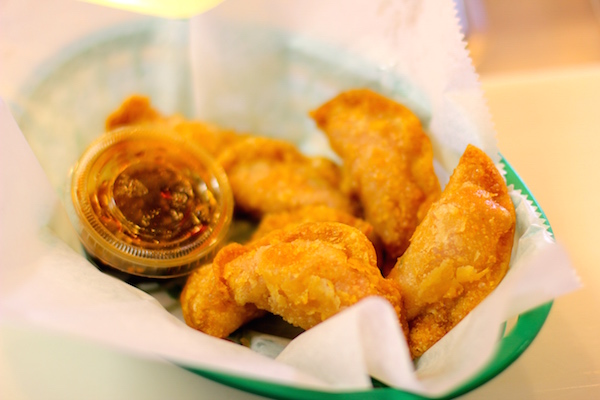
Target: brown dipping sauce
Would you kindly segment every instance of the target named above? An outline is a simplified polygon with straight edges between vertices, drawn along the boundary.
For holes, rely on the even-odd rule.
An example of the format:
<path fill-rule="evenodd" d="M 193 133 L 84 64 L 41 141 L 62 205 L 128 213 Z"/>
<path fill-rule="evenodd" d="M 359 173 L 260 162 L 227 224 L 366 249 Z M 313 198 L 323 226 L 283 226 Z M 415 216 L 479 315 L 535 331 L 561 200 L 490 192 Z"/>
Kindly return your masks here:
<path fill-rule="evenodd" d="M 232 200 L 230 190 L 224 173 L 210 157 L 187 143 L 157 132 L 141 132 L 120 131 L 105 134 L 99 141 L 86 150 L 74 172 L 71 192 L 75 209 L 88 232 L 80 233 L 84 245 L 91 254 L 112 267 L 116 265 L 111 255 L 106 255 L 107 251 L 120 257 L 122 252 L 128 260 L 139 256 L 143 259 L 133 261 L 134 269 L 127 267 L 127 271 L 140 274 L 144 264 L 150 264 L 155 270 L 158 259 L 174 265 L 178 257 L 187 257 L 197 253 L 201 257 L 213 243 L 221 240 L 231 221 Z"/>
<path fill-rule="evenodd" d="M 210 228 L 210 221 L 216 211 L 216 201 L 212 193 L 208 191 L 204 182 L 195 182 L 178 172 L 163 166 L 138 164 L 127 168 L 119 174 L 112 185 L 110 181 L 103 181 L 94 195 L 89 198 L 95 213 L 99 216 L 102 224 L 114 234 L 141 245 L 166 243 L 175 240 L 179 241 L 204 232 Z"/>

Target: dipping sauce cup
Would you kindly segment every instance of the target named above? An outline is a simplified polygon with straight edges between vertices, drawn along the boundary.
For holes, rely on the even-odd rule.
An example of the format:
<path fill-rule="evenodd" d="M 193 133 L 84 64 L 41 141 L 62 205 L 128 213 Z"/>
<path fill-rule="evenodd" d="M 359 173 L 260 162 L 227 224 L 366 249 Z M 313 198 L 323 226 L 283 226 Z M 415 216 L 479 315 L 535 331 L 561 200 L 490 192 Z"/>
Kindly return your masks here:
<path fill-rule="evenodd" d="M 185 141 L 169 130 L 153 126 L 137 126 L 120 128 L 102 135 L 87 148 L 72 170 L 69 190 L 73 208 L 71 216 L 84 248 L 93 259 L 129 274 L 147 277 L 167 278 L 185 275 L 195 268 L 207 263 L 221 246 L 232 220 L 233 198 L 227 178 L 221 167 L 197 145 Z"/>

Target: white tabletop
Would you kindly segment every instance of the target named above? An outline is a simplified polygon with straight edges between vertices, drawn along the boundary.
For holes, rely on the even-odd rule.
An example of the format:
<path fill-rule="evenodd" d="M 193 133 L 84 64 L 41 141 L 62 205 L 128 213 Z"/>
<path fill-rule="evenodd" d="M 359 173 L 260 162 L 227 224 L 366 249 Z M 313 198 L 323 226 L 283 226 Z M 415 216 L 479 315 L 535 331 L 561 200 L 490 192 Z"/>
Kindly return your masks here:
<path fill-rule="evenodd" d="M 588 399 L 600 397 L 600 318 L 596 310 L 600 302 L 600 251 L 598 246 L 600 218 L 594 207 L 600 196 L 600 158 L 596 156 L 600 149 L 600 64 L 586 67 L 483 78 L 482 82 L 497 129 L 500 149 L 530 188 L 545 211 L 558 239 L 567 247 L 584 284 L 584 289 L 557 300 L 542 331 L 524 355 L 498 377 L 463 398 L 468 399 Z M 0 331 L 0 399 L 154 399 L 175 398 L 179 399 L 260 398 L 215 383 L 169 364 L 146 360 L 88 343 L 20 326 L 1 326 Z M 15 82 L 22 78 L 27 67 L 43 58 L 43 51 L 17 51 L 18 39 L 2 34 L 0 38 L 0 63 L 5 78 L 0 79 L 0 96 L 11 96 Z M 1 32 L 19 32 L 18 24 L 32 6 L 32 1 L 3 0 L 0 4 Z M 93 30 L 94 26 L 73 24 L 69 27 L 82 31 Z M 108 13 L 98 15 L 98 25 L 115 16 Z M 67 39 L 63 37 L 44 38 L 55 45 Z M 133 16 L 122 14 L 118 18 L 127 19 Z M 70 17 L 63 16 L 63 23 Z"/>

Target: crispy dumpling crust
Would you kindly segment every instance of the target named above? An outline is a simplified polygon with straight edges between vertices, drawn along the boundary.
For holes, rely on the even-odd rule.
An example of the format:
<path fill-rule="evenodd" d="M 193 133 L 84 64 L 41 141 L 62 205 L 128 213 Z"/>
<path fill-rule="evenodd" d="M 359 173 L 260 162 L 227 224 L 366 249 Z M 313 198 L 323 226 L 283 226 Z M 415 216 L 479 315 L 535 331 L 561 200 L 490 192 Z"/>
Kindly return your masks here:
<path fill-rule="evenodd" d="M 432 205 L 423 221 L 416 230 L 405 254 L 400 258 L 388 277 L 399 283 L 402 289 L 410 329 L 409 345 L 414 356 L 418 357 L 460 321 L 496 287 L 507 272 L 511 254 L 516 221 L 514 208 L 504 180 L 489 157 L 479 149 L 469 144 L 439 201 Z"/>

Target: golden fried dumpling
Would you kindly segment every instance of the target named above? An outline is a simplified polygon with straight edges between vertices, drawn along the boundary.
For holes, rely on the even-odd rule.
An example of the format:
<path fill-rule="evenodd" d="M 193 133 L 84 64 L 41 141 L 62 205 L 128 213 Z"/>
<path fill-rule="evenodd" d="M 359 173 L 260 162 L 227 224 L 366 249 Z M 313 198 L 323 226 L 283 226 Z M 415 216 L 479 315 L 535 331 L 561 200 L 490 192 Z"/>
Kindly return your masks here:
<path fill-rule="evenodd" d="M 300 153 L 294 145 L 285 141 L 261 137 L 248 136 L 235 142 L 220 154 L 217 160 L 223 167 L 228 176 L 236 204 L 238 209 L 255 217 L 260 217 L 267 213 L 288 211 L 309 205 L 324 205 L 354 214 L 357 206 L 339 190 L 340 174 L 338 166 L 331 161 L 323 158 L 308 157 Z"/>
<path fill-rule="evenodd" d="M 232 244 L 225 247 L 218 253 L 213 262 L 238 305 L 252 304 L 259 308 L 281 316 L 286 321 L 304 329 L 308 329 L 368 296 L 382 296 L 390 302 L 398 314 L 400 323 L 405 322 L 402 307 L 402 301 L 398 284 L 382 277 L 377 266 L 376 255 L 373 246 L 364 234 L 354 227 L 334 222 L 309 222 L 286 229 L 274 231 L 270 234 L 246 245 Z"/>
<path fill-rule="evenodd" d="M 380 239 L 374 231 L 372 225 L 362 219 L 341 210 L 322 205 L 307 206 L 290 211 L 266 214 L 261 220 L 256 230 L 252 235 L 251 240 L 256 240 L 277 229 L 288 229 L 294 226 L 309 222 L 337 222 L 352 226 L 360 230 L 371 241 L 375 248 L 379 267 L 383 267 L 383 262 L 381 243 Z"/>
<path fill-rule="evenodd" d="M 237 140 L 248 135 L 239 134 L 234 131 L 221 128 L 206 122 L 185 119 L 183 116 L 177 114 L 169 116 L 164 116 L 152 106 L 148 97 L 137 95 L 131 95 L 119 107 L 107 117 L 105 125 L 108 131 L 124 126 L 149 125 L 162 129 L 168 133 L 175 134 L 201 148 L 213 157 L 217 157 L 220 153 L 229 147 Z"/>
<path fill-rule="evenodd" d="M 366 220 L 371 223 L 382 241 L 390 257 L 394 260 L 407 249 L 410 237 L 432 202 L 438 199 L 441 189 L 433 168 L 433 153 L 430 141 L 424 132 L 418 118 L 406 107 L 367 89 L 345 91 L 311 113 L 318 127 L 325 132 L 333 149 L 343 159 L 344 183 L 347 191 L 360 200 Z"/>
<path fill-rule="evenodd" d="M 410 330 L 409 345 L 414 356 L 418 357 L 436 342 L 461 320 L 497 286 L 507 272 L 512 249 L 515 226 L 515 212 L 506 184 L 490 158 L 481 149 L 468 145 L 439 200 L 433 204 L 412 237 L 410 245 L 387 278 L 397 282 L 401 285 Z"/>
<path fill-rule="evenodd" d="M 239 134 L 234 131 L 223 129 L 211 124 L 199 121 L 193 121 L 181 120 L 173 124 L 173 130 L 185 140 L 196 144 L 212 156 L 216 158 L 230 146 L 245 135 Z"/>
<path fill-rule="evenodd" d="M 193 328 L 215 337 L 224 338 L 228 336 L 242 325 L 265 314 L 263 310 L 259 310 L 252 304 L 238 305 L 233 298 L 228 288 L 215 273 L 215 269 L 211 263 L 193 271 L 188 278 L 180 297 L 183 315 L 186 324 Z"/>
<path fill-rule="evenodd" d="M 119 127 L 144 123 L 152 123 L 163 119 L 161 114 L 151 106 L 150 100 L 148 97 L 139 95 L 132 95 L 123 101 L 119 108 L 111 113 L 107 118 L 105 122 L 105 127 L 106 131 L 110 131 Z"/>
<path fill-rule="evenodd" d="M 290 228 L 306 222 L 337 222 L 352 226 L 358 229 L 373 242 L 376 238 L 374 236 L 373 228 L 369 223 L 346 212 L 323 205 L 310 205 L 290 211 L 266 214 L 261 220 L 256 230 L 252 236 L 252 240 L 256 240 L 275 230 Z"/>

